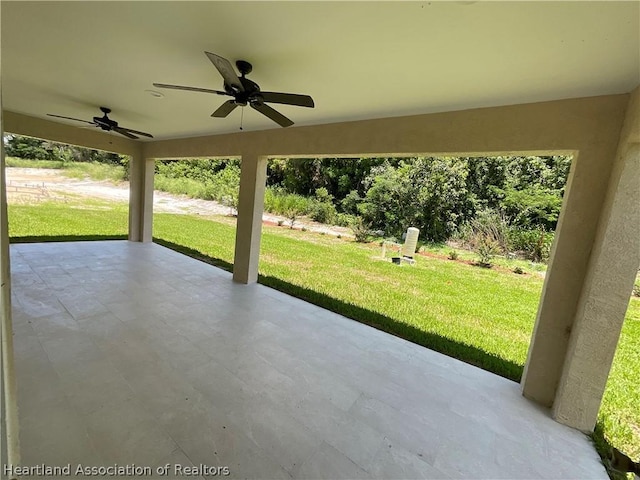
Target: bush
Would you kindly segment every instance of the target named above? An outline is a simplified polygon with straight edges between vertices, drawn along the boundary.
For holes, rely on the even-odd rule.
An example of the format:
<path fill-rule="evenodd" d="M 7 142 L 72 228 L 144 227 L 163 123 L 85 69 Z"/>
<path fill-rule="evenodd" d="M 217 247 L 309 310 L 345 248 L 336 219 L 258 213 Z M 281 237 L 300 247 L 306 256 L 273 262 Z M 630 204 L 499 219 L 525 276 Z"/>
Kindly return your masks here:
<path fill-rule="evenodd" d="M 478 213 L 477 217 L 464 225 L 458 229 L 457 235 L 462 242 L 466 247 L 479 253 L 479 249 L 485 250 L 488 248 L 493 252 L 492 255 L 508 252 L 509 248 L 508 234 L 509 230 L 507 219 L 495 211 L 487 209 Z"/>
<path fill-rule="evenodd" d="M 336 217 L 335 225 L 343 227 L 349 227 L 354 221 L 356 217 L 352 215 L 343 213 L 338 213 Z"/>
<path fill-rule="evenodd" d="M 458 251 L 452 250 L 448 252 L 448 258 L 451 260 L 457 260 L 459 257 Z"/>
<path fill-rule="evenodd" d="M 361 217 L 355 217 L 354 221 L 352 222 L 351 226 L 356 242 L 364 243 L 368 242 L 371 232 L 370 225 L 366 223 Z"/>
<path fill-rule="evenodd" d="M 337 216 L 337 210 L 333 203 L 333 197 L 328 192 L 326 188 L 320 188 L 315 190 L 315 197 L 312 202 L 310 214 L 313 220 L 321 223 L 330 224 L 334 224 Z"/>
<path fill-rule="evenodd" d="M 358 207 L 362 202 L 363 200 L 360 196 L 357 190 L 351 190 L 345 197 L 341 202 L 341 207 L 344 212 L 348 214 L 355 215 L 359 213 Z"/>
<path fill-rule="evenodd" d="M 291 194 L 287 194 L 286 196 L 282 197 L 279 206 L 282 210 L 282 212 L 277 212 L 285 215 L 288 219 L 290 223 L 290 228 L 293 228 L 296 220 L 307 212 L 309 207 L 309 200 L 299 195 Z"/>
<path fill-rule="evenodd" d="M 508 232 L 508 240 L 511 250 L 519 252 L 523 256 L 533 261 L 540 262 L 545 262 L 548 260 L 554 236 L 554 232 L 548 232 L 542 227 L 537 229 L 529 230 L 522 229 L 515 227 L 511 227 Z"/>
<path fill-rule="evenodd" d="M 264 207 L 265 211 L 276 214 L 288 216 L 287 215 L 294 205 L 299 216 L 306 214 L 310 211 L 312 201 L 309 199 L 300 195 L 287 193 L 282 189 L 274 187 L 268 187 L 265 192 L 265 196 Z"/>
<path fill-rule="evenodd" d="M 494 239 L 488 236 L 485 236 L 480 239 L 476 248 L 476 251 L 479 257 L 478 264 L 479 265 L 486 268 L 490 268 L 493 264 L 493 259 L 500 251 L 500 246 L 498 242 Z"/>
<path fill-rule="evenodd" d="M 550 229 L 554 229 L 559 215 L 562 203 L 562 196 L 559 189 L 548 189 L 537 185 L 533 187 L 528 187 L 521 190 L 509 189 L 502 191 L 504 197 L 501 203 L 501 208 L 512 218 L 513 224 L 517 225 L 523 228 L 533 228 L 537 226 Z"/>
<path fill-rule="evenodd" d="M 195 158 L 196 159 L 172 160 L 164 160 L 155 162 L 155 172 L 170 178 L 187 178 L 199 181 L 203 183 L 216 182 L 216 177 L 222 172 L 230 168 L 239 170 L 239 160 Z"/>
<path fill-rule="evenodd" d="M 223 167 L 214 172 L 209 172 L 205 177 L 203 165 L 208 165 L 210 161 L 204 160 L 160 162 L 156 169 L 160 173 L 156 173 L 154 180 L 154 189 L 175 194 L 182 194 L 194 198 L 217 201 L 228 207 L 233 211 L 237 211 L 238 198 L 239 194 L 240 168 L 236 161 L 223 163 Z M 199 163 L 199 170 L 190 166 L 190 162 L 195 162 L 196 167 Z M 182 170 L 184 170 L 184 177 L 177 174 Z"/>

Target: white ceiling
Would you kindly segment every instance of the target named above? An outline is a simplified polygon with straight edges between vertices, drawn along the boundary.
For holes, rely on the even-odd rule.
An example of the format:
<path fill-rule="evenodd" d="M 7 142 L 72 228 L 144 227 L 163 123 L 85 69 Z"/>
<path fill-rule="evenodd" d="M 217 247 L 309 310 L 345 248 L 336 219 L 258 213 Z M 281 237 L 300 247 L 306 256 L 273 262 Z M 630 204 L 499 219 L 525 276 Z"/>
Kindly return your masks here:
<path fill-rule="evenodd" d="M 640 83 L 640 2 L 472 2 L 468 1 L 392 2 L 15 2 L 1 1 L 1 30 L 2 92 L 4 109 L 44 118 L 47 113 L 90 119 L 99 113 L 98 105 L 112 107 L 112 117 L 125 127 L 150 132 L 158 139 L 239 131 L 241 108 L 223 120 L 209 116 L 227 97 L 163 89 L 164 98 L 155 98 L 146 92 L 156 81 L 222 90 L 222 79 L 203 52 L 210 51 L 232 60 L 245 59 L 254 64 L 250 78 L 265 90 L 309 94 L 315 99 L 316 109 L 273 105 L 299 125 L 312 125 L 339 121 L 414 114 L 627 92 Z M 244 130 L 281 128 L 248 107 L 244 113 Z"/>

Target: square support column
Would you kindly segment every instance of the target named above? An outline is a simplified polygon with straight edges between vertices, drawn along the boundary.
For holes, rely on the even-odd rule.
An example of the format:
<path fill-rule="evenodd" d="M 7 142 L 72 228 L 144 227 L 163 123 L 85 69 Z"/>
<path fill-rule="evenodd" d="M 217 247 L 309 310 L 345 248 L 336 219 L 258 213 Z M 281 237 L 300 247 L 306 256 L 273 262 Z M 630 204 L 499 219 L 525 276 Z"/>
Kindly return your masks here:
<path fill-rule="evenodd" d="M 553 406 L 553 416 L 557 421 L 584 431 L 592 431 L 595 426 L 599 410 L 628 306 L 634 282 L 640 262 L 640 137 L 640 94 L 636 89 L 635 101 L 630 102 L 625 128 L 630 124 L 635 124 L 635 137 L 631 142 L 626 140 L 623 135 L 609 185 L 609 190 L 594 246 L 588 273 L 583 288 L 560 381 Z"/>
<path fill-rule="evenodd" d="M 1 430 L 3 438 L 0 439 L 0 453 L 3 459 L 3 464 L 20 465 L 20 452 L 17 395 L 17 389 L 14 365 L 13 334 L 11 299 L 11 281 L 9 247 L 5 159 L 3 143 L 0 147 L 0 381 L 0 413 Z M 4 131 L 2 117 L 1 90 L 0 91 L 0 135 L 3 136 Z M 5 478 L 3 473 L 1 478 Z"/>
<path fill-rule="evenodd" d="M 263 210 L 266 178 L 267 157 L 259 156 L 255 154 L 242 155 L 239 197 L 233 273 L 233 281 L 247 284 L 256 283 L 258 276 L 258 270 Z"/>
<path fill-rule="evenodd" d="M 130 157 L 130 170 L 129 227 L 128 240 L 136 242 L 152 242 L 153 208 L 154 174 L 155 164 L 154 160 L 145 158 L 141 155 L 134 155 Z"/>
<path fill-rule="evenodd" d="M 552 256 L 553 260 L 546 279 L 535 328 L 522 381 L 523 395 L 552 408 L 552 416 L 559 422 L 584 431 L 590 431 L 594 428 L 640 261 L 640 116 L 640 88 L 636 88 L 629 100 L 626 117 L 620 131 L 617 151 L 611 153 L 611 162 L 601 156 L 597 166 L 602 169 L 602 175 L 572 175 L 588 181 L 605 191 L 599 203 L 594 203 L 593 189 L 569 185 L 569 205 L 564 205 Z M 598 213 L 593 228 L 583 228 L 583 234 L 592 236 L 585 249 L 574 246 L 580 226 L 591 220 L 593 211 Z"/>

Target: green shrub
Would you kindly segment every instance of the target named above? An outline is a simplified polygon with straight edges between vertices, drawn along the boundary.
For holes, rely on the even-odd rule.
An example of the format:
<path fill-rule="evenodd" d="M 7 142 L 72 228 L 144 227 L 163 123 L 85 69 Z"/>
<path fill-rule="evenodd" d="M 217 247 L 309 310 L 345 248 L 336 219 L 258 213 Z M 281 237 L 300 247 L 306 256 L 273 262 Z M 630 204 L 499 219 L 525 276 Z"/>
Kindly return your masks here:
<path fill-rule="evenodd" d="M 40 168 L 61 169 L 65 166 L 64 162 L 59 160 L 38 160 L 26 159 L 14 157 L 10 157 L 6 156 L 5 161 L 6 167 L 31 168 Z"/>
<path fill-rule="evenodd" d="M 357 190 L 351 190 L 345 197 L 340 204 L 343 211 L 348 214 L 355 215 L 359 213 L 358 207 L 362 202 L 363 200 L 360 196 Z"/>
<path fill-rule="evenodd" d="M 485 236 L 480 239 L 476 248 L 476 252 L 479 258 L 478 265 L 486 268 L 490 268 L 493 264 L 493 259 L 500 251 L 500 245 L 495 239 Z"/>
<path fill-rule="evenodd" d="M 328 224 L 334 224 L 338 214 L 335 206 L 333 203 L 333 197 L 328 193 L 327 189 L 323 187 L 315 190 L 315 197 L 311 203 L 310 215 L 312 219 L 318 222 Z"/>
<path fill-rule="evenodd" d="M 166 177 L 173 178 L 187 178 L 205 183 L 211 182 L 215 183 L 216 179 L 220 173 L 230 168 L 239 170 L 240 161 L 233 159 L 229 160 L 221 159 L 193 158 L 195 159 L 171 160 L 163 160 L 155 162 L 155 172 Z"/>
<path fill-rule="evenodd" d="M 272 187 L 268 187 L 265 192 L 264 209 L 268 212 L 276 214 L 288 216 L 288 214 L 292 209 L 296 211 L 297 215 L 296 216 L 304 215 L 310 212 L 312 200 L 309 199 L 300 195 L 287 193 L 283 189 Z"/>
<path fill-rule="evenodd" d="M 174 194 L 185 195 L 195 198 L 212 199 L 207 191 L 206 186 L 200 182 L 187 178 L 173 178 L 160 174 L 156 174 L 154 180 L 154 188 L 158 190 Z"/>
<path fill-rule="evenodd" d="M 348 227 L 352 224 L 356 217 L 352 215 L 343 213 L 338 213 L 336 217 L 335 225 L 343 227 Z"/>
<path fill-rule="evenodd" d="M 554 232 L 548 232 L 542 227 L 531 230 L 527 230 L 515 227 L 511 227 L 508 232 L 508 242 L 511 250 L 518 252 L 523 256 L 531 260 L 538 262 L 545 262 L 548 260 L 554 236 Z"/>
<path fill-rule="evenodd" d="M 457 260 L 459 257 L 458 251 L 452 250 L 448 252 L 448 258 L 451 260 Z"/>
<path fill-rule="evenodd" d="M 356 242 L 363 243 L 367 243 L 371 234 L 371 228 L 369 224 L 364 221 L 361 217 L 355 217 L 354 221 L 352 222 L 351 226 Z"/>
<path fill-rule="evenodd" d="M 527 187 L 520 190 L 509 188 L 502 191 L 503 197 L 501 204 L 501 209 L 512 218 L 513 224 L 520 226 L 522 228 L 534 228 L 537 226 L 550 229 L 554 229 L 559 215 L 562 203 L 562 197 L 560 189 L 553 189 L 545 188 L 539 185 L 531 187 Z"/>
<path fill-rule="evenodd" d="M 155 173 L 154 188 L 158 190 L 176 194 L 186 195 L 192 198 L 217 201 L 228 207 L 233 211 L 237 211 L 237 207 L 239 192 L 240 168 L 237 163 L 229 162 L 223 163 L 223 167 L 214 172 L 205 173 L 204 166 L 211 164 L 208 159 L 203 160 L 177 161 L 160 163 L 159 173 Z M 189 166 L 189 162 L 195 162 L 197 169 Z M 184 176 L 179 176 L 180 172 L 184 172 Z"/>
<path fill-rule="evenodd" d="M 507 253 L 509 248 L 508 241 L 508 223 L 506 218 L 493 210 L 487 209 L 478 213 L 476 218 L 459 228 L 457 234 L 464 245 L 477 253 L 479 258 L 478 264 L 488 268 L 492 266 L 493 257 L 501 253 Z"/>

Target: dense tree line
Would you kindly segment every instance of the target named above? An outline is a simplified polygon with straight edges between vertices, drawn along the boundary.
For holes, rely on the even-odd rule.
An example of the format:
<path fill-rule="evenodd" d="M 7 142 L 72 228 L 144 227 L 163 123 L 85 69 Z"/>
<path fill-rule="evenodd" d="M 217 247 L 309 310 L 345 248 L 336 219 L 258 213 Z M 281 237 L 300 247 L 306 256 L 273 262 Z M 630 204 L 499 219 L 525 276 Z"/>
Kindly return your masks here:
<path fill-rule="evenodd" d="M 322 196 L 331 200 L 338 212 L 359 216 L 374 229 L 384 231 L 386 235 L 399 236 L 409 225 L 421 228 L 421 236 L 426 240 L 438 241 L 448 238 L 462 225 L 476 217 L 479 212 L 487 210 L 494 211 L 508 219 L 509 224 L 525 229 L 555 230 L 571 160 L 568 156 L 528 157 L 443 157 L 344 159 L 316 159 L 272 160 L 269 165 L 268 184 L 304 196 Z"/>
<path fill-rule="evenodd" d="M 287 215 L 294 221 L 297 216 L 306 214 L 321 222 L 345 225 L 356 223 L 386 236 L 399 238 L 410 225 L 420 229 L 422 241 L 442 241 L 469 231 L 472 225 L 487 231 L 486 223 L 502 223 L 503 227 L 491 226 L 490 231 L 510 229 L 511 248 L 542 251 L 540 244 L 551 242 L 544 232 L 552 232 L 556 226 L 572 158 L 561 156 L 502 156 L 486 157 L 344 158 L 273 159 L 268 162 L 268 184 L 265 206 L 270 211 Z M 194 159 L 156 162 L 156 188 L 224 202 L 233 209 L 237 204 L 240 169 L 239 160 Z M 21 136 L 7 136 L 4 141 L 8 156 L 48 160 L 87 161 L 116 164 L 126 163 L 124 156 L 69 146 Z"/>
<path fill-rule="evenodd" d="M 114 153 L 106 152 L 54 142 L 47 141 L 35 138 L 17 135 L 5 135 L 4 140 L 5 152 L 7 156 L 36 160 L 49 160 L 75 162 L 93 162 L 104 163 L 114 165 L 121 165 L 125 164 L 123 156 Z"/>

